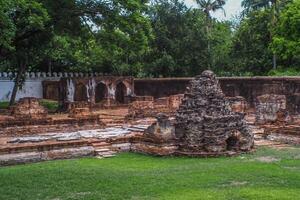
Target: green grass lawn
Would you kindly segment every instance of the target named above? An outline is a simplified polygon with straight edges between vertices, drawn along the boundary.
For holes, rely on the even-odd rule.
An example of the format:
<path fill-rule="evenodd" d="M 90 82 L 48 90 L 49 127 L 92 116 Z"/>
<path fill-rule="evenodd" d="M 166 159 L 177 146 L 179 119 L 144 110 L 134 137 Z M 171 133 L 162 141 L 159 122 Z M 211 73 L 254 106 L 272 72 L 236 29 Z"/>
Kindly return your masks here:
<path fill-rule="evenodd" d="M 74 199 L 130 199 L 134 200 L 155 199 L 169 199 L 173 200 L 182 199 L 239 199 L 300 199 L 300 148 L 284 150 L 278 150 L 266 148 L 261 148 L 254 153 L 231 158 L 175 158 L 171 157 L 167 158 L 148 156 L 131 153 L 123 153 L 114 158 L 101 160 L 93 158 L 87 158 L 71 160 L 62 160 L 0 168 L 0 199 L 6 200 L 13 199 L 47 199 L 51 200 Z"/>

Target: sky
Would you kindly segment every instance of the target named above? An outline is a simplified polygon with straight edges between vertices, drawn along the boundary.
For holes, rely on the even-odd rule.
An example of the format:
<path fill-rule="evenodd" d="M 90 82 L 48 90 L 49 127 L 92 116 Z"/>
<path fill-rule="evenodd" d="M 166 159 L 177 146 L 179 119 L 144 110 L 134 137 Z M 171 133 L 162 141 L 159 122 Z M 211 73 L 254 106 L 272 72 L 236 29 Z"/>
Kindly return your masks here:
<path fill-rule="evenodd" d="M 227 1 L 224 7 L 226 14 L 226 16 L 224 16 L 223 11 L 218 11 L 214 13 L 212 13 L 212 16 L 220 20 L 228 20 L 232 18 L 233 16 L 237 15 L 242 11 L 241 2 L 243 0 L 227 0 Z M 190 6 L 197 7 L 197 5 L 194 0 L 184 0 L 187 6 Z"/>

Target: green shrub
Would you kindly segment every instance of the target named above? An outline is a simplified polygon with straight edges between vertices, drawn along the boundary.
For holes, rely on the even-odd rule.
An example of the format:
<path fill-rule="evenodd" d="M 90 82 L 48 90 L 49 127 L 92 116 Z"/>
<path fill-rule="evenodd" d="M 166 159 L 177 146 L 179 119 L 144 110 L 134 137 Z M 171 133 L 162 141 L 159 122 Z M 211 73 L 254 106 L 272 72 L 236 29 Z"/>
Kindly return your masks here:
<path fill-rule="evenodd" d="M 5 102 L 7 101 L 3 102 L 0 102 L 0 109 L 8 109 L 9 105 L 9 102 Z"/>
<path fill-rule="evenodd" d="M 41 101 L 40 99 L 40 104 L 46 108 L 47 108 L 49 112 L 56 112 L 58 109 L 59 105 L 57 101 L 42 99 Z"/>
<path fill-rule="evenodd" d="M 275 70 L 270 70 L 268 74 L 270 76 L 300 76 L 300 71 L 299 71 L 294 68 L 288 68 L 282 69 L 284 68 L 280 68 Z"/>

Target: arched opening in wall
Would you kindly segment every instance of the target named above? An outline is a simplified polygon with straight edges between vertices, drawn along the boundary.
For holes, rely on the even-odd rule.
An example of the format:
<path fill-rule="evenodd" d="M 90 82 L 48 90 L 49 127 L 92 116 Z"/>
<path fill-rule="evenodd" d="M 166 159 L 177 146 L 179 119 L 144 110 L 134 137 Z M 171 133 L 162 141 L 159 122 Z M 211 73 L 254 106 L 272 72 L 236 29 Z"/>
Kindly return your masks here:
<path fill-rule="evenodd" d="M 231 150 L 235 150 L 237 149 L 239 144 L 239 140 L 237 136 L 233 135 L 234 136 L 230 136 L 226 141 L 227 148 L 226 149 L 230 151 Z"/>
<path fill-rule="evenodd" d="M 125 102 L 125 97 L 127 88 L 126 87 L 124 83 L 120 82 L 121 83 L 118 83 L 116 87 L 116 91 L 115 95 L 116 101 L 122 104 L 126 103 Z"/>
<path fill-rule="evenodd" d="M 96 86 L 95 95 L 95 102 L 98 103 L 105 99 L 108 95 L 108 91 L 107 87 L 104 83 L 100 83 Z"/>
<path fill-rule="evenodd" d="M 75 90 L 74 100 L 77 101 L 86 101 L 88 100 L 87 93 L 87 89 L 85 85 L 81 83 L 79 84 L 77 84 Z"/>

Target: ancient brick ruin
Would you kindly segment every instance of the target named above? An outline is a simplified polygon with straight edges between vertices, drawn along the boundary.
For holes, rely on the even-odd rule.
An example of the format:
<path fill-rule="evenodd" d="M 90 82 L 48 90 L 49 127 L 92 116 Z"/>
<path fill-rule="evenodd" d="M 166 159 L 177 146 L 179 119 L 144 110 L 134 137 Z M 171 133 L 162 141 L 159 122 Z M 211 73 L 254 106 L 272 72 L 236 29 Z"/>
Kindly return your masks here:
<path fill-rule="evenodd" d="M 41 119 L 46 118 L 46 117 L 48 113 L 46 109 L 42 106 L 40 104 L 37 98 L 24 98 L 20 99 L 18 103 L 12 107 L 12 112 L 11 114 L 15 117 L 19 119 Z"/>
<path fill-rule="evenodd" d="M 122 104 L 127 104 L 131 102 L 134 95 L 134 85 L 132 77 L 125 77 L 105 76 L 100 77 L 95 77 L 73 78 L 61 78 L 58 89 L 59 89 L 60 93 L 59 99 L 61 104 L 64 105 L 75 102 L 88 102 L 92 105 L 98 107 L 109 107 Z M 51 86 L 53 85 L 49 84 L 44 84 L 49 88 L 45 90 L 45 95 L 50 96 L 53 91 Z"/>
<path fill-rule="evenodd" d="M 61 74 L 57 79 L 50 79 L 43 82 L 43 98 L 58 100 L 62 109 L 56 113 L 50 113 L 39 103 L 40 99 L 31 97 L 22 99 L 9 110 L 0 110 L 0 165 L 4 165 L 29 162 L 87 156 L 96 156 L 100 158 L 109 157 L 120 151 L 131 151 L 164 156 L 175 155 L 204 156 L 233 155 L 253 150 L 253 132 L 256 137 L 296 144 L 300 144 L 299 132 L 300 128 L 299 107 L 300 79 L 294 78 L 269 78 L 263 77 L 245 78 L 216 78 L 212 72 L 206 71 L 194 79 L 184 78 L 134 79 L 130 77 L 100 76 L 65 76 Z"/>
<path fill-rule="evenodd" d="M 253 146 L 253 134 L 244 120 L 244 115 L 232 111 L 227 100 L 224 95 L 214 74 L 210 71 L 204 71 L 201 75 L 196 77 L 190 84 L 188 88 L 182 103 L 177 111 L 175 129 L 175 133 L 179 143 L 179 150 L 182 154 L 205 155 L 214 155 L 239 152 L 240 151 L 249 151 Z"/>
<path fill-rule="evenodd" d="M 87 103 L 86 102 L 80 103 L 73 103 L 73 106 L 70 106 L 69 114 L 60 116 L 52 115 L 48 115 L 47 109 L 40 105 L 39 99 L 34 98 L 31 97 L 27 98 L 23 98 L 11 108 L 11 113 L 8 115 L 0 115 L 0 136 L 12 136 L 33 134 L 60 131 L 71 131 L 88 129 L 93 128 L 103 128 L 105 125 L 100 119 L 98 114 L 92 113 Z"/>

